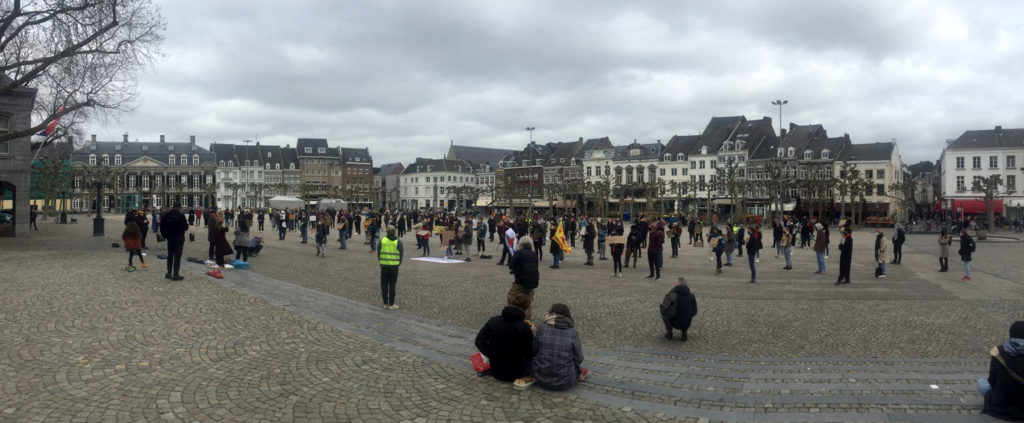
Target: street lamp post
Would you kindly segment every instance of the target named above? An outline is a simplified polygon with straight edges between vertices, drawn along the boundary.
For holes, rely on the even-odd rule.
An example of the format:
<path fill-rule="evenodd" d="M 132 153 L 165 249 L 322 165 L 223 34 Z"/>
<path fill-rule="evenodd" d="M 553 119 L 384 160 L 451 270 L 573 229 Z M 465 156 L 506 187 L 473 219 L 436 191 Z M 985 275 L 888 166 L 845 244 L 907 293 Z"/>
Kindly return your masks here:
<path fill-rule="evenodd" d="M 536 185 L 533 179 L 533 175 L 530 175 L 529 185 L 528 192 L 529 210 L 528 214 L 532 217 L 534 208 L 533 195 L 534 188 Z M 533 132 L 536 128 L 531 126 L 525 128 L 530 134 L 529 144 L 527 148 L 528 148 L 530 156 L 530 165 L 533 166 L 537 165 L 533 161 L 532 157 L 533 149 L 533 140 L 532 136 Z"/>
<path fill-rule="evenodd" d="M 771 102 L 771 104 L 779 106 L 779 117 L 780 137 L 782 132 L 783 127 L 782 112 L 782 106 L 788 104 L 788 100 L 783 100 L 777 99 Z"/>

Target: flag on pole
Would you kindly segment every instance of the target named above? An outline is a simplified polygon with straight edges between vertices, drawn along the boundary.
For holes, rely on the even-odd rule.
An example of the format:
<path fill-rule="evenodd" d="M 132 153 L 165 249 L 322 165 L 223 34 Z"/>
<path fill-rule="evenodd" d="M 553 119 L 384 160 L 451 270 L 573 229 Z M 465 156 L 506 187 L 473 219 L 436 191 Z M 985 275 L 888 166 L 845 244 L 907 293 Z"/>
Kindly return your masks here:
<path fill-rule="evenodd" d="M 571 249 L 566 243 L 562 222 L 560 219 L 553 239 L 563 251 L 567 254 L 571 253 Z"/>
<path fill-rule="evenodd" d="M 60 117 L 58 116 L 54 121 L 49 124 L 45 129 L 36 135 L 41 136 L 48 136 L 53 133 L 59 121 Z M 63 112 L 64 108 L 63 105 L 58 111 L 58 113 Z"/>
<path fill-rule="evenodd" d="M 516 237 L 516 233 L 510 226 L 505 233 L 505 243 L 511 255 L 515 253 L 515 248 L 517 240 Z"/>

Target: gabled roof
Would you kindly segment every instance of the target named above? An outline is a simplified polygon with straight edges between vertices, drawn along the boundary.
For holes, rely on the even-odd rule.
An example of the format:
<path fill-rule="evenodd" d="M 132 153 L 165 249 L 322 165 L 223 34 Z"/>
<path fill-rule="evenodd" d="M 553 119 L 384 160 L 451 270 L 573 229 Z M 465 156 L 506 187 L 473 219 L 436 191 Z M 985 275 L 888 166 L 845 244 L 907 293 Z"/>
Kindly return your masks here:
<path fill-rule="evenodd" d="M 432 172 L 448 172 L 473 173 L 473 165 L 463 160 L 435 159 L 427 159 L 419 158 L 416 162 L 412 163 L 403 170 L 402 175 Z"/>
<path fill-rule="evenodd" d="M 857 144 L 852 144 L 845 148 L 839 156 L 838 160 L 843 161 L 887 161 L 891 160 L 893 152 L 895 148 L 895 143 L 891 142 L 875 142 L 877 143 Z"/>
<path fill-rule="evenodd" d="M 551 152 L 545 164 L 551 166 L 563 164 L 560 159 L 564 159 L 568 160 L 575 157 L 576 153 L 581 150 L 583 143 L 582 139 L 577 141 L 569 142 L 548 143 L 548 146 Z"/>
<path fill-rule="evenodd" d="M 272 169 L 277 168 L 277 165 L 282 165 L 281 147 L 276 145 L 262 145 L 258 146 L 261 162 L 265 164 L 270 164 Z"/>
<path fill-rule="evenodd" d="M 700 135 L 687 135 L 683 136 L 679 135 L 674 135 L 668 142 L 665 147 L 664 154 L 670 154 L 673 158 L 680 153 L 687 154 L 692 150 L 694 146 L 700 139 Z"/>
<path fill-rule="evenodd" d="M 732 143 L 733 147 L 731 151 L 751 151 L 755 150 L 759 143 L 766 138 L 775 136 L 775 131 L 770 118 L 766 117 L 759 120 L 747 120 L 740 123 L 728 141 Z"/>
<path fill-rule="evenodd" d="M 968 130 L 946 147 L 948 149 L 967 149 L 990 148 L 1003 148 L 1024 147 L 1024 129 L 1004 129 L 999 125 L 995 129 L 983 130 Z"/>
<path fill-rule="evenodd" d="M 282 169 L 288 169 L 290 165 L 294 164 L 295 169 L 300 169 L 300 161 L 299 163 L 297 152 L 295 148 L 287 147 L 288 146 L 281 148 L 281 153 Z"/>
<path fill-rule="evenodd" d="M 224 161 L 226 163 L 230 161 L 237 166 L 239 161 L 233 144 L 221 144 L 215 143 L 210 145 L 215 157 L 216 162 Z"/>
<path fill-rule="evenodd" d="M 731 137 L 739 125 L 747 119 L 743 116 L 730 116 L 726 117 L 712 117 L 700 136 L 700 140 L 695 145 L 689 154 L 700 154 L 701 148 L 706 146 L 708 154 L 716 154 L 722 143 Z"/>
<path fill-rule="evenodd" d="M 514 150 L 493 148 L 458 145 L 450 144 L 450 153 L 448 158 L 452 159 L 463 160 L 475 164 L 486 164 L 493 168 L 497 168 L 497 163 L 515 152 Z M 452 152 L 455 157 L 450 157 Z"/>
<path fill-rule="evenodd" d="M 582 159 L 588 151 L 608 149 L 614 148 L 613 144 L 608 137 L 603 137 L 601 138 L 589 139 L 584 142 L 581 149 L 576 153 L 576 159 Z"/>
<path fill-rule="evenodd" d="M 768 160 L 776 157 L 781 139 L 777 136 L 771 136 L 765 138 L 756 148 L 750 155 L 749 160 Z"/>
<path fill-rule="evenodd" d="M 327 140 L 320 138 L 299 138 L 297 141 L 297 146 L 296 151 L 300 157 L 333 157 L 335 158 L 340 156 L 337 149 L 329 148 Z M 323 153 L 319 152 L 321 148 L 325 149 Z M 310 148 L 309 152 L 306 152 L 306 148 Z"/>
<path fill-rule="evenodd" d="M 382 176 L 388 176 L 396 174 L 400 174 L 404 169 L 402 163 L 396 163 L 391 163 L 385 164 L 381 166 L 379 174 Z"/>
<path fill-rule="evenodd" d="M 802 125 L 798 125 L 794 123 L 790 123 L 789 129 L 782 141 L 782 147 L 787 148 L 792 147 L 798 151 L 803 151 L 808 143 L 813 139 L 822 139 L 827 138 L 827 133 L 821 124 Z"/>
<path fill-rule="evenodd" d="M 41 160 L 69 160 L 74 150 L 73 142 L 65 141 L 58 141 L 56 140 L 48 144 L 43 147 L 39 148 L 35 154 L 35 158 Z"/>
<path fill-rule="evenodd" d="M 934 173 L 936 170 L 936 163 L 929 161 L 924 161 L 907 166 L 912 177 L 916 177 L 921 176 L 928 173 Z"/>
<path fill-rule="evenodd" d="M 340 147 L 339 150 L 341 157 L 347 162 L 357 161 L 361 164 L 372 164 L 372 158 L 367 148 L 352 148 Z"/>
<path fill-rule="evenodd" d="M 93 154 L 99 157 L 105 154 L 112 157 L 118 154 L 122 155 L 122 163 L 131 163 L 145 156 L 164 165 L 169 165 L 168 157 L 172 154 L 177 157 L 183 154 L 189 156 L 189 166 L 191 166 L 191 156 L 198 155 L 200 159 L 200 165 L 216 163 L 213 152 L 188 142 L 131 142 L 109 141 L 99 141 L 94 143 L 90 142 L 84 147 L 76 150 L 71 156 L 71 163 L 77 162 L 88 163 L 88 155 Z"/>

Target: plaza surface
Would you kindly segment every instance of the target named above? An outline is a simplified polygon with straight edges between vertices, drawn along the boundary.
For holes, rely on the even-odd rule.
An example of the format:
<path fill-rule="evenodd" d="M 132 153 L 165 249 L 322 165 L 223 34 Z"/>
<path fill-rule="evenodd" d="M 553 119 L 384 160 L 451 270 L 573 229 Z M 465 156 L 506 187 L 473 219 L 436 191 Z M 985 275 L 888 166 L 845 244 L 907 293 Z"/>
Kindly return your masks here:
<path fill-rule="evenodd" d="M 987 375 L 987 350 L 1004 340 L 1009 323 L 1024 318 L 1024 242 L 978 242 L 972 282 L 961 282 L 961 262 L 952 256 L 949 273 L 938 273 L 936 235 L 909 234 L 902 266 L 889 265 L 887 279 L 873 279 L 872 235 L 866 230 L 856 232 L 852 285 L 834 286 L 839 252 L 832 251 L 826 276 L 818 276 L 811 250 L 795 250 L 794 270 L 786 272 L 770 247 L 762 251 L 756 284 L 751 284 L 745 256 L 716 277 L 708 250 L 684 246 L 679 259 L 666 258 L 661 281 L 647 280 L 646 255 L 621 278 L 611 278 L 611 260 L 584 267 L 582 247 L 573 251 L 561 269 L 551 269 L 546 246 L 534 308 L 535 319 L 555 301 L 570 305 L 592 375 L 575 390 L 556 394 L 533 388 L 521 391 L 472 372 L 468 359 L 477 330 L 503 307 L 511 276 L 495 263 L 500 254 L 498 243 L 487 243 L 492 259 L 450 265 L 406 260 L 400 269 L 396 312 L 381 308 L 376 258 L 356 235 L 344 251 L 332 240 L 326 258 L 315 257 L 314 244 L 300 244 L 298 230 L 280 242 L 275 232 L 263 232 L 268 246 L 247 271 L 226 270 L 223 281 L 204 276 L 202 266 L 183 263 L 184 282 L 163 279 L 165 245 L 149 237 L 148 271 L 124 272 L 126 252 L 109 244 L 120 241 L 119 218 L 107 220 L 108 237 L 92 237 L 90 221 L 66 226 L 43 221 L 30 238 L 0 239 L 2 300 L 0 306 L 0 420 L 21 421 L 608 421 L 984 421 L 973 380 Z M 686 343 L 664 339 L 656 305 L 678 276 L 685 276 L 698 299 L 699 312 Z M 207 257 L 206 228 L 195 228 L 197 242 L 186 243 L 185 256 Z M 404 240 L 407 259 L 418 255 L 411 233 Z M 430 248 L 436 257 L 442 252 L 435 237 Z"/>

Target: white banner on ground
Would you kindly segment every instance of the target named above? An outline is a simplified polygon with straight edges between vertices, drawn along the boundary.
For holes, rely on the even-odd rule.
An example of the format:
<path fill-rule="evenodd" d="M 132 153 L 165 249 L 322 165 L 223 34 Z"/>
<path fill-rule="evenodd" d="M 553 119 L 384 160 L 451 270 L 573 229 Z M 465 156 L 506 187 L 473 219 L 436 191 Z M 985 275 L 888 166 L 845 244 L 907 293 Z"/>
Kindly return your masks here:
<path fill-rule="evenodd" d="M 463 263 L 463 260 L 458 260 L 448 259 L 440 257 L 415 257 L 410 260 L 424 261 L 429 262 L 446 264 L 457 263 Z"/>

